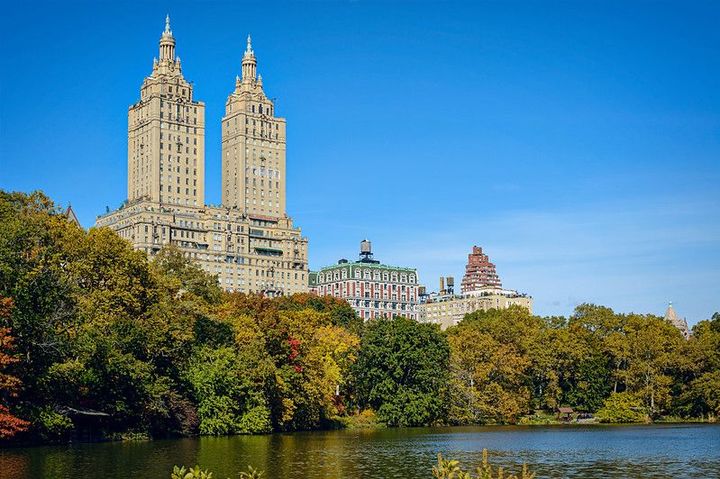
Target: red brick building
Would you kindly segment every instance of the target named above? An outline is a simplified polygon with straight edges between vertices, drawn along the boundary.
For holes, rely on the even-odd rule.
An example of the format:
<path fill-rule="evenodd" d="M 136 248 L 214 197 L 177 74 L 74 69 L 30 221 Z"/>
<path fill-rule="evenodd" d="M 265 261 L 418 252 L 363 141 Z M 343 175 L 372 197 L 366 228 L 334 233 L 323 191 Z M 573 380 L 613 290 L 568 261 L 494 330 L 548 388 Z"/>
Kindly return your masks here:
<path fill-rule="evenodd" d="M 468 262 L 466 266 L 466 270 L 461 285 L 462 294 L 489 288 L 502 288 L 501 281 L 497 274 L 495 265 L 489 261 L 489 257 L 482 252 L 482 248 L 474 245 L 472 251 L 468 256 Z"/>
<path fill-rule="evenodd" d="M 345 299 L 361 318 L 367 320 L 375 318 L 401 316 L 417 320 L 416 306 L 419 302 L 418 280 L 416 269 L 385 265 L 374 259 L 369 241 L 363 239 L 359 261 L 352 262 L 342 258 L 336 265 L 325 267 L 318 271 L 309 273 L 309 290 L 317 295 L 328 295 Z"/>

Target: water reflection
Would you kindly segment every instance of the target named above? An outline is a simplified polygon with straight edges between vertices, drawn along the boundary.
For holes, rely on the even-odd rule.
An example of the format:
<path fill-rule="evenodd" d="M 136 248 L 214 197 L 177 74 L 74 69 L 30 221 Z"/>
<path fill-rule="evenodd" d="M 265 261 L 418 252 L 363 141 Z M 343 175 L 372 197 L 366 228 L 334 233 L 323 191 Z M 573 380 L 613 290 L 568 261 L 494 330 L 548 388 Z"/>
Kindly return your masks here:
<path fill-rule="evenodd" d="M 267 479 L 280 478 L 324 479 L 329 478 L 430 478 L 430 470 L 438 452 L 472 465 L 480 461 L 482 448 L 488 448 L 495 463 L 517 470 L 523 460 L 531 465 L 541 478 L 623 478 L 720 477 L 720 425 L 659 425 L 653 426 L 434 428 L 317 432 L 304 433 L 98 444 L 0 450 L 0 476 L 19 479 L 95 477 L 111 479 L 128 477 L 153 479 L 167 478 L 174 464 L 199 465 L 214 471 L 217 478 L 234 477 L 249 465 L 265 471 Z"/>

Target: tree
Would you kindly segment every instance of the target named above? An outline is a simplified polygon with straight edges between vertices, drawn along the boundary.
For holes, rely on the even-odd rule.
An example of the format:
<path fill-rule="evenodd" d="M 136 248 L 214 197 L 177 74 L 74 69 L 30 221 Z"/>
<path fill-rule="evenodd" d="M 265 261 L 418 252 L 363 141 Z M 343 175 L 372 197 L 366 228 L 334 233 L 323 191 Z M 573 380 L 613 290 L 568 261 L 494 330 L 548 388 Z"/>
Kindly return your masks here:
<path fill-rule="evenodd" d="M 627 390 L 642 399 L 651 414 L 658 414 L 669 407 L 672 381 L 673 376 L 678 363 L 678 354 L 682 347 L 684 340 L 679 330 L 663 319 L 651 315 L 647 316 L 632 314 L 627 317 L 625 329 L 626 339 L 628 345 L 627 368 L 625 376 L 626 380 Z"/>
<path fill-rule="evenodd" d="M 328 313 L 331 321 L 333 325 L 342 327 L 357 335 L 361 333 L 363 325 L 363 319 L 358 316 L 347 301 L 329 295 L 319 296 L 308 293 L 299 293 L 293 295 L 280 297 L 275 300 L 278 309 L 283 310 L 290 310 L 311 309 L 323 313 Z"/>
<path fill-rule="evenodd" d="M 219 286 L 216 276 L 208 274 L 184 257 L 181 251 L 175 245 L 165 245 L 156 255 L 153 260 L 152 265 L 170 295 L 176 299 L 182 298 L 187 300 L 189 295 L 193 295 L 208 304 L 218 304 L 222 301 L 223 292 Z"/>
<path fill-rule="evenodd" d="M 597 411 L 596 418 L 602 422 L 609 423 L 628 423 L 641 422 L 645 421 L 647 416 L 641 401 L 633 394 L 626 392 L 620 393 L 613 393 L 605 400 L 602 408 Z"/>
<path fill-rule="evenodd" d="M 18 358 L 12 355 L 13 345 L 13 339 L 10 328 L 0 327 L 0 439 L 10 439 L 18 433 L 26 430 L 30 423 L 12 415 L 8 407 L 9 401 L 16 396 L 21 383 L 18 378 L 8 373 L 7 370 L 10 366 L 19 362 Z M 12 308 L 12 299 L 0 296 L 0 322 L 5 323 L 10 316 Z"/>
<path fill-rule="evenodd" d="M 575 311 L 569 322 L 569 326 L 594 354 L 599 354 L 609 361 L 611 370 L 612 392 L 620 392 L 624 387 L 628 356 L 628 344 L 625 334 L 625 317 L 614 313 L 610 308 L 588 304 L 583 304 L 576 307 Z"/>
<path fill-rule="evenodd" d="M 693 333 L 682 356 L 685 360 L 683 370 L 676 380 L 679 384 L 677 398 L 676 410 L 680 415 L 693 417 L 705 416 L 713 420 L 720 416 L 720 313 L 714 313 L 711 319 L 699 322 L 693 329 Z"/>
<path fill-rule="evenodd" d="M 590 376 L 592 383 L 586 383 L 582 389 L 587 390 L 595 390 L 601 397 L 606 391 L 604 368 L 610 367 L 612 382 L 612 391 L 616 393 L 625 391 L 640 399 L 651 414 L 657 415 L 670 409 L 673 382 L 682 363 L 682 352 L 685 347 L 685 343 L 679 331 L 666 321 L 656 316 L 632 314 L 624 315 L 615 313 L 609 308 L 586 304 L 578 307 L 570 323 L 584 339 L 593 353 L 591 362 L 585 364 L 585 373 Z"/>
<path fill-rule="evenodd" d="M 193 388 L 197 400 L 201 434 L 213 435 L 230 434 L 266 433 L 271 431 L 270 411 L 262 394 L 262 388 L 257 388 L 255 371 L 257 366 L 251 358 L 244 357 L 229 347 L 214 348 L 202 347 L 195 354 L 188 369 L 187 377 Z"/>
<path fill-rule="evenodd" d="M 447 331 L 451 352 L 450 367 L 452 376 L 448 402 L 450 406 L 449 421 L 456 424 L 495 423 L 516 422 L 521 415 L 527 413 L 530 408 L 533 379 L 533 357 L 531 352 L 537 350 L 536 343 L 543 328 L 539 318 L 531 316 L 526 308 L 515 307 L 504 310 L 479 311 L 468 315 L 461 323 Z"/>
<path fill-rule="evenodd" d="M 368 322 L 362 335 L 360 353 L 353 369 L 354 387 L 360 407 L 370 407 L 376 410 L 380 419 L 391 426 L 410 426 L 427 425 L 441 418 L 443 389 L 447 386 L 448 376 L 449 347 L 446 339 L 441 333 L 437 325 L 424 324 L 402 317 L 391 319 L 376 319 Z"/>
<path fill-rule="evenodd" d="M 266 373 L 263 388 L 275 430 L 291 430 L 314 429 L 335 421 L 344 410 L 343 400 L 347 394 L 336 395 L 338 389 L 346 390 L 348 370 L 356 358 L 359 341 L 358 337 L 343 327 L 338 325 L 332 309 L 313 307 L 304 295 L 270 300 L 253 295 L 235 294 L 229 296 L 229 301 L 220 307 L 217 315 L 235 328 L 235 348 L 241 350 L 253 345 L 253 356 L 266 358 L 265 368 L 273 370 Z"/>

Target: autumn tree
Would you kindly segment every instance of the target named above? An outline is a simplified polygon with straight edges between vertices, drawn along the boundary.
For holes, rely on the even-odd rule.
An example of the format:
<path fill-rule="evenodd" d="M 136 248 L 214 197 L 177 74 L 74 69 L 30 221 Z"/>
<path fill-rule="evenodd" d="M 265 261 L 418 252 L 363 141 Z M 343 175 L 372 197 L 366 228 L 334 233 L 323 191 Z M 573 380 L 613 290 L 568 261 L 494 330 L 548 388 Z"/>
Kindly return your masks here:
<path fill-rule="evenodd" d="M 334 307 L 327 307 L 327 302 L 308 301 L 307 295 L 295 295 L 283 298 L 272 299 L 238 293 L 228 296 L 228 300 L 218 308 L 217 314 L 221 322 L 231 326 L 233 341 L 224 344 L 232 347 L 237 354 L 260 361 L 255 366 L 246 368 L 247 374 L 255 377 L 256 389 L 262 391 L 265 405 L 269 410 L 273 429 L 282 431 L 318 428 L 337 420 L 345 407 L 348 371 L 357 356 L 359 338 L 340 324 Z M 213 329 L 220 331 L 223 327 L 216 323 Z"/>
<path fill-rule="evenodd" d="M 677 379 L 679 393 L 676 402 L 676 410 L 680 415 L 688 417 L 705 417 L 714 420 L 720 416 L 720 313 L 715 312 L 711 319 L 699 322 L 693 329 L 693 334 L 687 344 L 683 358 L 685 359 L 682 373 Z"/>
<path fill-rule="evenodd" d="M 632 314 L 627 317 L 625 332 L 628 353 L 627 360 L 628 365 L 625 374 L 627 391 L 634 394 L 641 399 L 651 414 L 658 414 L 669 409 L 671 399 L 672 379 L 678 364 L 678 355 L 685 341 L 678 329 L 663 319 L 652 315 L 640 315 Z"/>
<path fill-rule="evenodd" d="M 513 307 L 505 310 L 480 311 L 470 314 L 458 325 L 448 330 L 448 338 L 450 345 L 451 388 L 449 392 L 449 421 L 458 424 L 468 424 L 493 422 L 498 423 L 516 422 L 520 416 L 528 412 L 531 404 L 533 383 L 533 360 L 532 353 L 537 351 L 536 345 L 543 327 L 539 318 L 532 316 L 525 308 Z M 547 377 L 551 365 L 543 366 L 543 378 Z"/>
<path fill-rule="evenodd" d="M 11 414 L 9 407 L 10 400 L 15 398 L 21 383 L 18 378 L 8 373 L 8 369 L 13 365 L 19 362 L 19 359 L 13 355 L 13 339 L 10 328 L 1 326 L 7 322 L 10 317 L 12 309 L 12 299 L 0 296 L 0 439 L 7 439 L 11 438 L 20 432 L 27 430 L 29 423 Z"/>

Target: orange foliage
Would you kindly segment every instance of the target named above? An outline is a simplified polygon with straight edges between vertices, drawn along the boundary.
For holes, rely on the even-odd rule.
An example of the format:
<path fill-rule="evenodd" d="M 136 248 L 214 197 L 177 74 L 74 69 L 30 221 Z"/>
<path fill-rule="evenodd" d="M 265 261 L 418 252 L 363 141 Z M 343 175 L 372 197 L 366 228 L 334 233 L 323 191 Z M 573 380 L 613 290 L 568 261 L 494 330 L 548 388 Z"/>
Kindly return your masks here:
<path fill-rule="evenodd" d="M 13 347 L 13 339 L 10 328 L 0 328 L 0 398 L 3 400 L 16 396 L 21 383 L 19 379 L 4 372 L 7 367 L 19 361 L 16 357 L 10 354 Z M 26 430 L 29 425 L 29 423 L 12 415 L 6 405 L 0 403 L 0 439 L 10 438 L 19 432 Z M 9 319 L 13 304 L 10 298 L 0 297 L 0 319 Z"/>
<path fill-rule="evenodd" d="M 29 423 L 10 414 L 8 408 L 0 404 L 0 439 L 7 439 L 12 437 L 19 432 L 25 431 L 28 427 Z"/>

